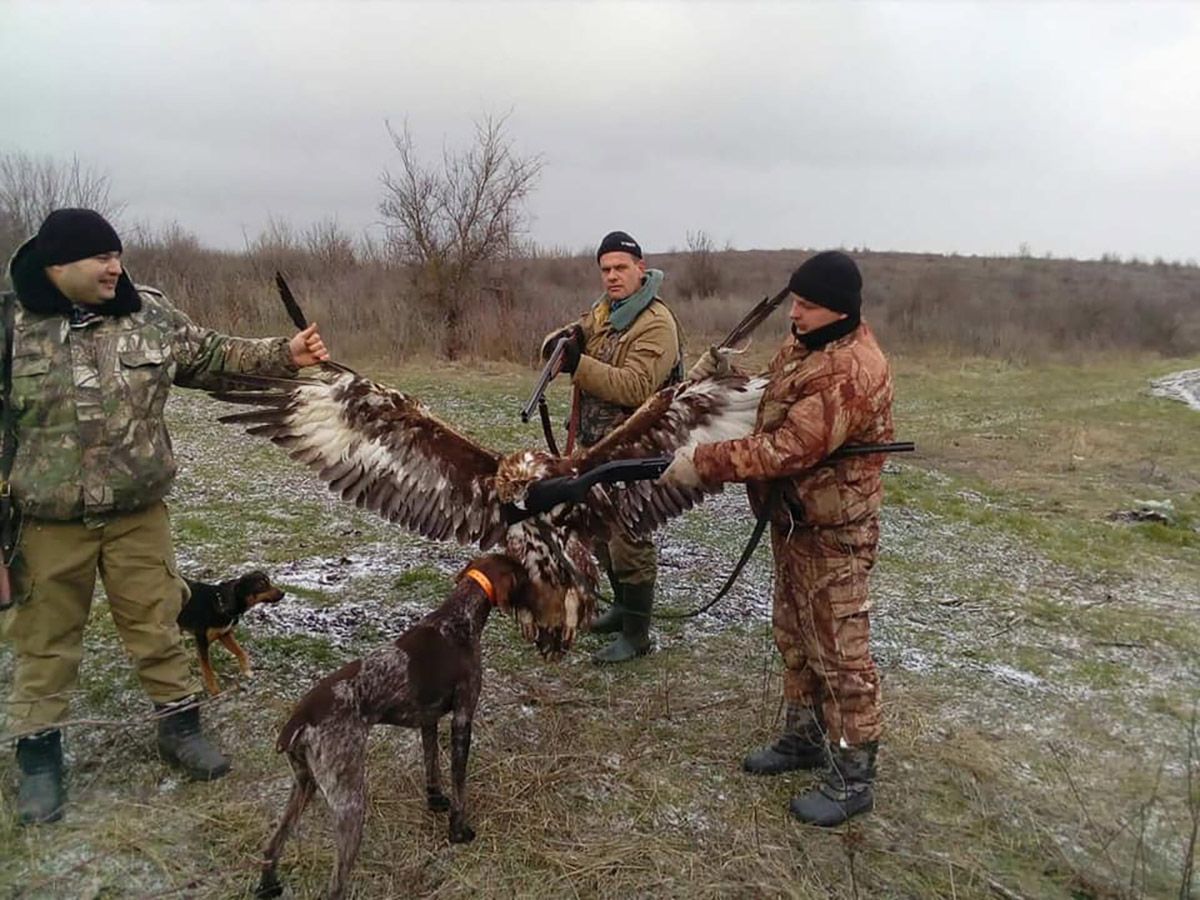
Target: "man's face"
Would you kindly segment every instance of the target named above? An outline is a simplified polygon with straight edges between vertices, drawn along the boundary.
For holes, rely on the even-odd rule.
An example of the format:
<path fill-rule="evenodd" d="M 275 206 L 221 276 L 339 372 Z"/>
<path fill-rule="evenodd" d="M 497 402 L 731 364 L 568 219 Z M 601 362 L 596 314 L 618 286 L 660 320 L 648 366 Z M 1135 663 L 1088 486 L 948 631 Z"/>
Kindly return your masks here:
<path fill-rule="evenodd" d="M 113 251 L 59 265 L 53 265 L 46 268 L 47 276 L 63 295 L 75 303 L 98 305 L 115 298 L 117 282 L 122 272 L 121 253 Z"/>
<path fill-rule="evenodd" d="M 624 251 L 612 251 L 600 256 L 599 263 L 603 286 L 610 301 L 618 301 L 626 299 L 639 289 L 646 269 L 645 262 Z"/>
<path fill-rule="evenodd" d="M 795 293 L 791 293 L 791 307 L 789 316 L 796 332 L 802 334 L 806 334 L 846 318 L 845 314 L 831 310 L 811 302 Z"/>

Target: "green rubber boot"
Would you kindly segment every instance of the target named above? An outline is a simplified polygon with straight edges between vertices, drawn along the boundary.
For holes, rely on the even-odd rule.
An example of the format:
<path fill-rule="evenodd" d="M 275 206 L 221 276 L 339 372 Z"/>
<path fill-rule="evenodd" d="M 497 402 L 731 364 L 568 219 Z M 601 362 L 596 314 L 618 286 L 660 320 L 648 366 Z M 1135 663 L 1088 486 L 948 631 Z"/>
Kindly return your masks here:
<path fill-rule="evenodd" d="M 622 632 L 609 644 L 593 655 L 593 661 L 601 664 L 626 662 L 649 652 L 652 647 L 649 631 L 655 584 L 651 582 L 647 584 L 623 584 L 621 589 L 624 611 Z"/>
<path fill-rule="evenodd" d="M 613 594 L 613 603 L 601 616 L 594 620 L 589 629 L 592 633 L 603 634 L 615 633 L 622 631 L 625 614 L 623 603 L 623 585 L 610 571 L 608 575 Z"/>

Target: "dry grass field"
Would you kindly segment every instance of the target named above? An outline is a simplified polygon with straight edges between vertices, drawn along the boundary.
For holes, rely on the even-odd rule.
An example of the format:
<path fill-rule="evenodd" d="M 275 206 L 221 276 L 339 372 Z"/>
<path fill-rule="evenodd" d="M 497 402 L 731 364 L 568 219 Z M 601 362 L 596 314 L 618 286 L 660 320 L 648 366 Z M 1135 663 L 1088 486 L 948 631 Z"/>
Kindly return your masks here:
<path fill-rule="evenodd" d="M 904 350 L 896 353 L 898 437 L 917 441 L 920 453 L 889 464 L 881 557 L 874 579 L 874 650 L 884 678 L 886 725 L 876 812 L 831 833 L 797 826 L 786 817 L 787 800 L 807 779 L 753 780 L 738 771 L 742 753 L 771 736 L 779 724 L 780 667 L 769 634 L 769 560 L 761 548 L 730 598 L 704 617 L 660 628 L 657 653 L 626 667 L 599 670 L 586 662 L 593 638 L 559 665 L 543 664 L 506 619 L 494 618 L 485 635 L 486 678 L 469 774 L 475 843 L 448 845 L 445 818 L 423 809 L 419 743 L 411 733 L 379 728 L 371 739 L 367 836 L 354 879 L 354 897 L 585 897 L 1014 898 L 1189 897 L 1200 888 L 1192 869 L 1200 807 L 1200 613 L 1200 412 L 1150 393 L 1150 379 L 1200 366 L 1200 355 L 1094 354 L 1068 363 Z M 291 703 L 315 678 L 394 635 L 437 601 L 468 551 L 411 537 L 336 501 L 281 453 L 213 422 L 221 407 L 202 396 L 179 394 L 169 408 L 183 473 L 171 503 L 181 566 L 198 576 L 219 576 L 260 564 L 290 590 L 283 605 L 249 615 L 239 632 L 258 669 L 252 681 L 239 681 L 231 658 L 216 654 L 226 691 L 204 710 L 211 729 L 235 760 L 231 775 L 211 785 L 185 784 L 156 761 L 147 710 L 101 601 L 97 605 L 69 735 L 70 808 L 59 826 L 21 830 L 12 825 L 13 766 L 0 768 L 0 895 L 16 897 L 248 897 L 257 852 L 286 796 L 290 771 L 271 745 Z M 394 363 L 386 361 L 359 360 L 364 372 L 422 397 L 435 412 L 499 449 L 537 443 L 541 436 L 516 416 L 534 373 L 504 361 Z M 751 526 L 742 496 L 734 490 L 673 523 L 662 534 L 663 607 L 687 610 L 705 599 L 730 569 Z M 331 860 L 328 817 L 317 800 L 283 857 L 281 874 L 293 897 L 320 897 Z M 1166 522 L 1122 522 L 1109 517 L 1144 501 L 1171 501 Z M 7 680 L 12 658 L 0 648 L 0 680 Z M 567 391 L 556 384 L 553 403 L 561 414 Z"/>

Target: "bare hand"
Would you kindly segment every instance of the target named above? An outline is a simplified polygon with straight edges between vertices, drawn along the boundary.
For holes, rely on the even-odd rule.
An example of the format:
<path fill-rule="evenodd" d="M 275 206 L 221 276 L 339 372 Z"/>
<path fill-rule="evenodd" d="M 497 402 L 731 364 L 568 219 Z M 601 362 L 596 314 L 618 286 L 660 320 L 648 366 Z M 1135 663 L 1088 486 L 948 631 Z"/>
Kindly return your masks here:
<path fill-rule="evenodd" d="M 329 354 L 317 329 L 317 325 L 314 321 L 308 327 L 294 335 L 289 344 L 292 360 L 296 366 L 301 368 L 314 365 L 329 359 Z"/>

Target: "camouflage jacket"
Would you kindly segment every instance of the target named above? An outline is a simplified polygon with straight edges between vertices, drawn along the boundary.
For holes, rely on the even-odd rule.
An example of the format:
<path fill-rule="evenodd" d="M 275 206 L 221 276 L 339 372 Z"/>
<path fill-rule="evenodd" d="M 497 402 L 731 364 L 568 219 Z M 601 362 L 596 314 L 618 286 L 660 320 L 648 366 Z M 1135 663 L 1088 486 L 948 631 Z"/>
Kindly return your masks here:
<path fill-rule="evenodd" d="M 137 510 L 166 496 L 177 469 L 163 413 L 171 384 L 200 388 L 213 387 L 222 373 L 294 374 L 287 338 L 237 339 L 197 326 L 155 289 L 138 287 L 133 311 L 123 315 L 106 315 L 84 328 L 71 328 L 67 315 L 34 313 L 12 293 L 3 298 L 14 305 L 11 400 L 16 418 L 17 451 L 11 475 L 12 492 L 27 516 L 101 524 L 109 513 Z"/>
<path fill-rule="evenodd" d="M 609 302 L 601 301 L 579 320 L 586 339 L 586 345 L 573 378 L 574 385 L 579 388 L 579 441 L 584 447 L 593 444 L 618 425 L 650 396 L 670 382 L 680 360 L 681 344 L 678 327 L 674 316 L 661 300 L 655 299 L 624 332 L 617 332 L 609 325 Z"/>
<path fill-rule="evenodd" d="M 865 322 L 851 333 L 812 352 L 790 337 L 771 362 L 766 373 L 770 380 L 759 407 L 755 432 L 747 438 L 697 446 L 693 459 L 699 476 L 709 482 L 745 482 L 756 514 L 762 510 L 771 482 L 779 484 L 783 500 L 772 517 L 775 525 L 786 528 L 794 524 L 837 526 L 862 524 L 876 516 L 882 503 L 882 455 L 852 457 L 829 465 L 813 466 L 843 444 L 889 442 L 893 437 L 892 409 L 893 389 L 890 366 Z"/>

